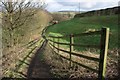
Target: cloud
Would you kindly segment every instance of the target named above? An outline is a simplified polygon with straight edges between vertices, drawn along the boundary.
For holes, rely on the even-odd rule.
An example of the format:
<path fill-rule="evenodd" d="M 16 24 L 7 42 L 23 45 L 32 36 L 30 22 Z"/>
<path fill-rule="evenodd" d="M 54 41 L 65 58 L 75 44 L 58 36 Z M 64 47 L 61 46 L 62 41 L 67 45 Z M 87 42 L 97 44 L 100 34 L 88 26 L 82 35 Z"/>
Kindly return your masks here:
<path fill-rule="evenodd" d="M 87 8 L 89 8 L 87 9 L 92 8 L 98 4 L 95 2 L 82 2 L 81 5 L 81 7 Z"/>
<path fill-rule="evenodd" d="M 47 3 L 57 2 L 57 0 L 42 0 L 45 1 Z"/>
<path fill-rule="evenodd" d="M 119 2 L 119 0 L 55 0 L 58 2 Z"/>
<path fill-rule="evenodd" d="M 55 11 L 68 10 L 72 10 L 76 11 L 77 10 L 78 12 L 79 8 L 79 2 L 80 4 L 80 10 L 87 11 L 99 9 L 111 7 L 118 6 L 118 0 L 113 0 L 115 1 L 111 0 L 98 0 L 100 1 L 96 0 L 92 0 L 92 3 L 91 1 L 90 3 L 91 0 L 68 0 L 70 1 L 66 0 L 45 0 L 48 5 L 46 9 L 49 11 Z"/>
<path fill-rule="evenodd" d="M 53 0 L 46 0 L 47 7 L 45 8 L 49 11 L 58 11 L 61 7 L 65 7 L 63 5 L 58 3 L 57 1 Z"/>

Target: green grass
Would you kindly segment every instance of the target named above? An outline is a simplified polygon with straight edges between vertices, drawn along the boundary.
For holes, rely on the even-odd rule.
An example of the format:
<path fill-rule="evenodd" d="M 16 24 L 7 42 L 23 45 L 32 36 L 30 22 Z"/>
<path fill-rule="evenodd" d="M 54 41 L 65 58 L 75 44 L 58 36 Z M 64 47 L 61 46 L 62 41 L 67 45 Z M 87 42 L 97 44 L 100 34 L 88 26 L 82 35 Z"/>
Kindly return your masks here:
<path fill-rule="evenodd" d="M 70 20 L 62 22 L 58 24 L 51 26 L 49 26 L 46 33 L 48 34 L 46 35 L 52 35 L 56 36 L 59 35 L 64 35 L 74 33 L 72 34 L 77 33 L 81 33 L 87 31 L 88 29 L 92 29 L 99 30 L 103 27 L 107 27 L 110 28 L 110 34 L 111 32 L 109 46 L 110 49 L 117 48 L 118 46 L 118 28 L 119 30 L 118 25 L 118 15 L 112 15 L 110 16 L 100 16 L 86 17 L 78 18 L 74 18 Z M 74 40 L 75 43 L 88 44 L 99 44 L 100 40 L 99 36 L 92 36 L 94 37 L 88 36 L 90 37 L 79 37 L 75 39 Z M 69 43 L 69 39 L 70 38 L 66 39 Z M 78 50 L 81 48 L 76 47 L 77 50 L 78 48 Z"/>
<path fill-rule="evenodd" d="M 102 27 L 106 27 L 110 28 L 110 34 L 111 32 L 110 36 L 109 49 L 111 50 L 118 47 L 118 29 L 119 31 L 118 24 L 118 15 L 113 15 L 111 16 L 101 16 L 87 17 L 79 18 L 75 18 L 71 20 L 65 21 L 55 25 L 51 26 L 49 26 L 46 32 L 46 35 L 60 36 L 73 33 L 73 34 L 76 33 L 81 33 L 87 31 L 89 29 L 101 30 Z M 90 36 L 86 37 L 80 37 L 74 38 L 74 43 L 85 44 L 99 44 L 100 42 L 100 36 Z M 110 51 L 110 54 L 108 54 L 107 66 L 108 67 L 106 71 L 106 75 L 112 75 L 112 74 L 108 72 L 110 68 L 110 70 L 115 70 L 116 68 L 113 69 L 111 68 L 114 67 L 110 65 L 111 63 L 115 64 L 117 60 L 119 59 L 117 55 L 116 57 L 116 53 L 115 51 L 112 55 Z M 91 67 L 96 65 L 96 63 L 94 62 L 83 61 L 85 60 L 82 58 L 77 57 L 73 56 L 72 55 L 72 60 L 73 59 L 79 63 L 79 62 L 83 64 L 87 64 L 86 65 Z M 82 55 L 97 57 L 96 54 L 95 55 L 90 53 L 89 55 L 89 51 L 85 53 L 86 52 L 81 52 L 78 51 L 84 50 L 85 50 L 85 48 L 75 47 L 74 48 L 75 50 L 79 50 L 75 52 L 80 52 L 79 53 L 80 54 L 84 54 Z M 65 42 L 69 43 L 69 36 L 68 38 L 60 39 L 60 42 L 67 43 Z M 56 74 L 61 73 L 60 75 L 63 75 L 62 71 L 58 71 L 63 69 L 64 68 L 60 69 L 58 69 L 58 70 Z M 63 47 L 59 47 L 61 48 L 65 50 L 66 50 L 70 47 L 69 46 L 65 46 L 65 48 Z M 78 74 L 81 78 L 81 76 L 80 76 L 82 72 L 81 70 L 85 70 L 80 67 L 80 71 L 79 69 L 80 74 Z M 83 71 L 83 75 L 82 76 L 84 75 L 86 76 L 85 72 L 89 73 L 89 77 L 90 75 L 90 73 L 86 71 Z M 95 53 L 99 53 L 97 50 L 92 49 Z M 62 65 L 63 63 L 62 67 L 64 67 L 64 61 L 66 60 L 63 60 Z M 55 59 L 53 57 L 52 60 L 57 62 L 57 60 L 53 60 Z M 59 63 L 56 63 L 57 66 L 58 66 L 60 62 L 59 60 Z M 62 52 L 60 52 L 58 53 L 62 55 Z M 65 56 L 64 52 L 63 55 L 64 56 Z M 72 75 L 70 74 L 72 73 L 68 74 L 68 75 Z M 51 60 L 48 61 L 52 62 Z M 73 73 L 77 72 L 78 71 L 76 71 Z M 57 41 L 57 39 L 54 40 Z M 85 63 L 89 62 L 88 63 L 88 64 Z M 54 64 L 53 62 L 52 66 Z M 115 68 L 116 66 L 114 65 L 114 66 Z M 54 66 L 55 69 L 56 66 Z M 64 69 L 67 70 L 67 68 Z M 68 72 L 71 70 L 67 71 Z M 94 66 L 93 68 L 95 68 Z M 73 57 L 76 57 L 74 58 Z M 112 61 L 114 62 L 111 62 Z M 66 66 L 66 63 L 65 64 Z M 90 64 L 92 65 L 89 65 Z M 60 67 L 57 67 L 58 68 Z"/>

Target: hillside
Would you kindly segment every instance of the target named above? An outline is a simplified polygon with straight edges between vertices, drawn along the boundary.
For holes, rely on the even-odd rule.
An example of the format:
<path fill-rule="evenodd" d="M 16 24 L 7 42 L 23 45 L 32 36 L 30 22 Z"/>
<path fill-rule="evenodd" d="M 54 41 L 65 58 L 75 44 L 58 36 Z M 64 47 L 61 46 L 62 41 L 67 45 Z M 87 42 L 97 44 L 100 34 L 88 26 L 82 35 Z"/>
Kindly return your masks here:
<path fill-rule="evenodd" d="M 118 43 L 119 45 L 118 38 L 118 29 L 119 31 L 118 24 L 118 15 L 110 15 L 106 16 L 101 16 L 83 17 L 79 17 L 71 19 L 72 20 L 65 21 L 55 25 L 49 26 L 46 32 L 46 36 L 51 35 L 56 36 L 60 36 L 68 34 L 75 34 L 84 32 L 95 31 L 99 30 L 103 27 L 107 27 L 110 28 L 110 33 L 109 46 L 107 58 L 106 69 L 106 75 L 105 77 L 109 79 L 116 78 L 118 77 L 118 73 L 117 69 L 118 65 L 118 61 L 120 58 L 118 52 Z M 61 56 L 57 61 L 57 58 L 53 58 L 53 54 L 51 54 L 52 56 L 51 60 L 47 60 L 50 62 L 54 62 L 50 65 L 53 65 L 53 69 L 52 69 L 54 74 L 59 76 L 62 77 L 67 77 L 72 78 L 70 77 L 76 78 L 80 78 L 82 77 L 86 79 L 87 78 L 93 79 L 95 78 L 97 74 L 92 73 L 92 71 L 87 71 L 89 70 L 82 67 L 81 67 L 82 65 L 75 67 L 75 70 L 74 67 L 75 64 L 73 64 L 73 69 L 69 69 L 69 62 L 67 65 L 68 60 L 64 59 L 62 61 Z M 88 45 L 86 44 L 95 45 L 100 45 L 100 36 L 96 36 L 97 35 L 93 36 L 89 36 L 85 37 L 86 36 L 74 37 L 73 40 L 74 44 L 79 44 Z M 73 50 L 71 52 L 83 55 L 96 57 L 99 58 L 100 53 L 99 51 L 101 50 L 92 48 L 87 48 L 75 46 L 73 46 Z M 69 45 L 56 44 L 52 44 L 57 47 L 54 52 L 58 54 L 58 56 L 61 55 L 65 57 L 62 57 L 62 58 L 67 57 L 69 60 L 70 58 L 70 56 L 69 51 L 71 50 Z M 79 56 L 72 55 L 71 60 L 73 60 L 84 65 L 86 65 L 90 67 L 96 68 L 97 68 L 98 64 L 98 63 L 87 60 L 83 58 L 81 58 L 82 56 L 77 57 Z M 71 44 L 70 43 L 70 37 L 66 38 L 59 38 L 59 42 L 64 44 L 65 43 Z M 56 42 L 58 42 L 58 39 L 50 38 L 51 40 L 53 40 Z M 48 39 L 49 39 L 49 37 L 47 37 Z M 56 55 L 54 56 L 56 57 Z M 61 64 L 60 62 L 61 60 Z M 65 51 L 67 52 L 64 52 Z M 55 64 L 57 65 L 54 65 Z M 96 67 L 95 66 L 96 64 Z M 72 70 L 74 71 L 71 71 Z"/>
<path fill-rule="evenodd" d="M 36 14 L 27 20 L 24 25 L 21 26 L 17 29 L 15 29 L 14 38 L 15 36 L 15 42 L 16 42 L 15 46 L 11 47 L 8 45 L 10 38 L 9 39 L 9 34 L 6 28 L 3 26 L 2 34 L 3 40 L 2 39 L 3 43 L 3 49 L 2 60 L 3 72 L 3 76 L 8 77 L 15 77 L 20 78 L 18 77 L 23 77 L 22 74 L 18 73 L 17 71 L 15 72 L 16 69 L 19 71 L 24 72 L 22 73 L 26 74 L 26 72 L 28 65 L 23 65 L 23 61 L 22 63 L 21 60 L 26 61 L 28 64 L 30 61 L 30 59 L 27 60 L 28 53 L 29 54 L 31 54 L 35 52 L 36 47 L 36 45 L 38 49 L 39 48 L 41 43 L 41 36 L 40 36 L 43 29 L 44 28 L 47 26 L 52 18 L 51 14 L 48 12 L 44 10 L 38 10 Z M 18 69 L 17 68 L 18 67 L 21 66 L 20 69 Z M 3 15 L 3 19 L 4 21 L 4 17 Z M 2 24 L 6 24 L 8 23 L 4 23 Z"/>
<path fill-rule="evenodd" d="M 74 12 L 53 12 L 51 13 L 52 15 L 54 20 L 61 21 L 65 21 L 70 19 L 73 18 L 76 13 Z"/>
<path fill-rule="evenodd" d="M 63 22 L 62 22 L 58 24 L 51 26 L 48 27 L 47 34 L 51 34 L 56 36 L 57 35 L 62 35 L 74 33 L 79 33 L 83 32 L 88 31 L 91 29 L 92 31 L 92 29 L 99 30 L 103 27 L 109 27 L 110 29 L 110 34 L 111 32 L 110 36 L 110 40 L 109 47 L 111 49 L 117 48 L 118 44 L 118 28 L 119 30 L 118 25 L 118 15 L 113 15 L 109 16 L 110 15 L 106 16 L 96 16 L 90 17 L 74 18 L 73 19 Z M 80 40 L 83 44 L 84 42 L 86 43 L 91 42 L 91 44 L 99 42 L 98 41 L 97 39 L 99 38 L 95 38 L 94 40 L 89 38 L 88 40 L 87 38 L 87 41 L 82 40 L 78 39 L 75 40 L 75 41 L 77 44 Z"/>

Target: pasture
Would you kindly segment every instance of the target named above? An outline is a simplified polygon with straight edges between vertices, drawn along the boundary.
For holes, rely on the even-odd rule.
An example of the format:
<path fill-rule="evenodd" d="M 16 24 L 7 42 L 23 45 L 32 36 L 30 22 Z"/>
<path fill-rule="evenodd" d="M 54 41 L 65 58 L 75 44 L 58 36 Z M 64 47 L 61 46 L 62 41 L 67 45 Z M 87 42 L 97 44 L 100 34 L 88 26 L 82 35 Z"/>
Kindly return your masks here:
<path fill-rule="evenodd" d="M 46 31 L 46 36 L 49 40 L 49 36 L 53 36 L 57 37 L 61 36 L 61 37 L 65 35 L 75 34 L 91 32 L 102 30 L 100 29 L 104 27 L 110 28 L 110 32 L 109 45 L 108 51 L 107 64 L 106 77 L 111 78 L 114 76 L 118 76 L 117 69 L 117 61 L 120 59 L 118 55 L 118 43 L 119 45 L 118 38 L 118 29 L 119 31 L 118 24 L 118 15 L 114 15 L 110 16 L 109 15 L 105 16 L 96 16 L 90 17 L 74 18 L 70 20 L 62 22 L 61 22 L 58 24 L 53 25 L 49 26 L 48 27 Z M 54 66 L 53 69 L 54 70 L 53 73 L 58 76 L 61 77 L 71 77 L 76 78 L 80 77 L 87 78 L 95 78 L 96 76 L 96 74 L 89 70 L 81 67 L 74 64 L 73 65 L 71 70 L 69 70 L 69 61 L 67 61 L 64 59 L 62 61 L 61 57 L 60 59 L 56 59 L 56 54 L 54 57 L 54 54 L 51 54 L 52 60 L 50 58 L 49 62 L 53 62 L 54 63 L 50 65 L 52 65 Z M 70 46 L 66 45 L 59 44 L 59 47 L 61 51 L 59 51 L 59 53 L 57 48 L 53 47 L 53 49 L 58 55 L 58 56 L 60 55 L 64 56 L 64 58 L 68 58 L 68 60 L 71 59 L 76 62 L 84 64 L 91 67 L 99 69 L 98 68 L 98 63 L 90 61 L 86 61 L 85 59 L 77 57 L 73 55 L 70 58 L 70 55 L 65 53 L 71 51 Z M 79 36 L 81 37 L 73 38 L 74 45 L 75 44 L 81 44 L 85 45 L 89 44 L 92 45 L 96 44 L 99 45 L 100 41 L 100 36 L 89 36 L 85 37 Z M 99 52 L 97 49 L 89 48 L 85 48 L 73 46 L 73 53 L 76 52 L 79 54 L 77 55 L 84 55 L 96 57 L 99 57 Z M 70 44 L 70 38 L 62 37 L 64 38 L 60 38 L 59 41 L 61 43 Z M 58 39 L 50 38 L 53 41 L 58 42 Z M 58 44 L 52 43 L 54 45 L 58 47 Z M 60 66 L 62 64 L 63 66 L 61 67 L 57 67 Z M 54 65 L 55 64 L 59 65 L 58 66 Z M 57 62 L 61 62 L 62 63 L 57 63 Z M 64 71 L 65 69 L 65 73 Z M 55 51 L 54 49 L 55 48 Z"/>
<path fill-rule="evenodd" d="M 95 31 L 99 30 L 103 27 L 107 27 L 110 28 L 110 38 L 109 49 L 113 49 L 118 47 L 118 29 L 119 31 L 118 24 L 118 15 L 114 15 L 110 16 L 109 15 L 107 16 L 99 16 L 95 17 L 97 16 L 90 17 L 74 18 L 70 20 L 62 22 L 58 24 L 51 26 L 49 26 L 46 32 L 46 35 L 51 35 L 58 36 L 70 34 L 77 34 L 83 32 Z M 81 40 L 79 39 L 75 39 L 75 43 L 79 43 L 81 41 L 81 43 L 84 43 L 91 42 L 91 44 L 97 43 L 98 42 L 98 38 L 97 37 L 93 39 L 87 38 L 88 41 L 86 41 L 82 38 Z M 67 39 L 62 40 L 65 41 L 67 41 Z"/>

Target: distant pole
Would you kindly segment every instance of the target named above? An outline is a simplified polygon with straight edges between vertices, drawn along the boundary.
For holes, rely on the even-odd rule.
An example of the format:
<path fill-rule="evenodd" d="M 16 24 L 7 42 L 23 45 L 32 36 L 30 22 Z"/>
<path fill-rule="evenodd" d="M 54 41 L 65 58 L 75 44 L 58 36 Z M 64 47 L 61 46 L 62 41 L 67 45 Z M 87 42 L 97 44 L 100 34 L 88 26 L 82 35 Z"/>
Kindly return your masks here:
<path fill-rule="evenodd" d="M 80 1 L 79 3 L 79 14 L 80 12 Z"/>

